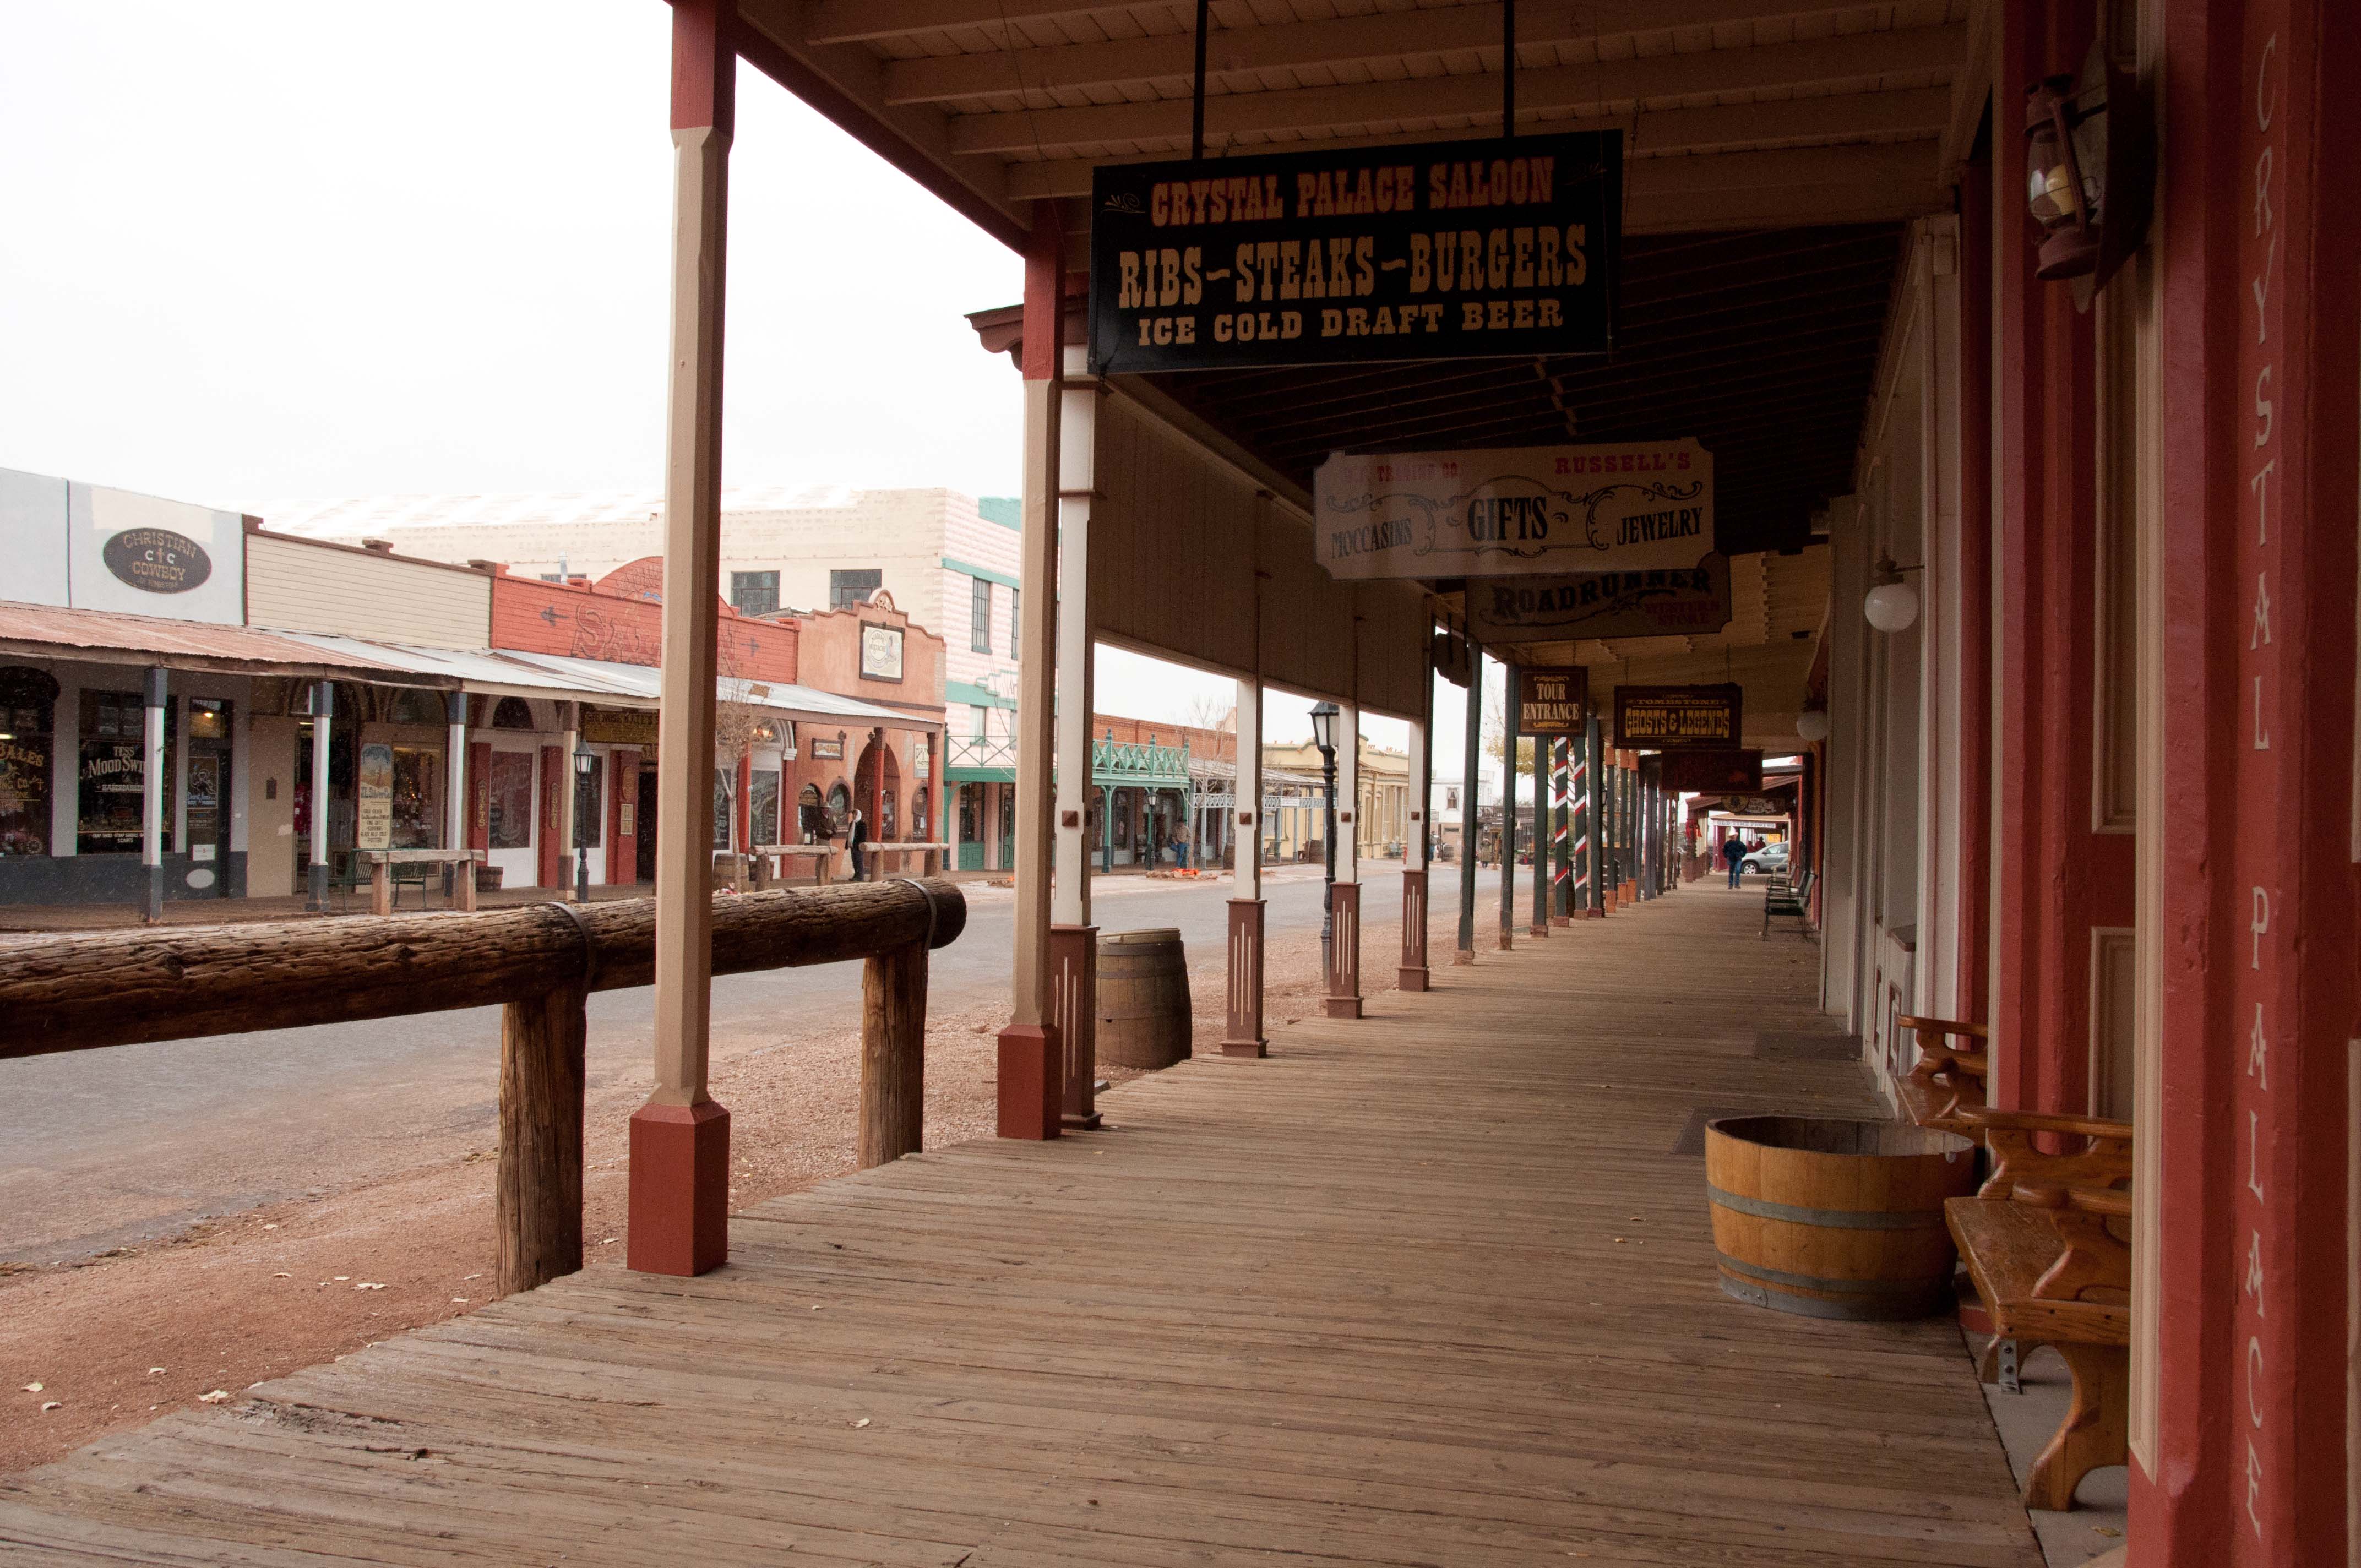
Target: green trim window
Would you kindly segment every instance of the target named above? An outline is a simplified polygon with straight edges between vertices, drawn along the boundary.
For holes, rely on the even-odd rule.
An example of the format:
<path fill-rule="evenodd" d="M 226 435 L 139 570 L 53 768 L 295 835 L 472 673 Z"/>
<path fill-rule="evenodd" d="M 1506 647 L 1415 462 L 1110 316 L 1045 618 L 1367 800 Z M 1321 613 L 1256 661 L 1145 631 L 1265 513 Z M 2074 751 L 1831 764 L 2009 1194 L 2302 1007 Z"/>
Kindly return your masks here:
<path fill-rule="evenodd" d="M 992 651 L 991 631 L 991 620 L 993 609 L 993 585 L 983 577 L 972 578 L 972 623 L 971 648 L 973 652 L 988 653 Z"/>

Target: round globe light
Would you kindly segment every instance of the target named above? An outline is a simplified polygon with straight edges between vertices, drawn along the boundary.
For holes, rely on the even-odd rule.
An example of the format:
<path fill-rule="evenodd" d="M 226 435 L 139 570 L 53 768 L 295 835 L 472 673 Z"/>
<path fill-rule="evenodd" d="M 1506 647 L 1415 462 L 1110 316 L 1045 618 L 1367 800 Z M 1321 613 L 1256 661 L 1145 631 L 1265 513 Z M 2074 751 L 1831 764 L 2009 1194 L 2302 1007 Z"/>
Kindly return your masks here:
<path fill-rule="evenodd" d="M 1830 722 L 1827 712 L 1819 710 L 1807 710 L 1799 715 L 1796 725 L 1796 731 L 1800 739 L 1808 743 L 1817 743 L 1827 739 L 1830 731 Z"/>
<path fill-rule="evenodd" d="M 1894 633 L 1906 630 L 1915 623 L 1920 610 L 1917 592 L 1906 583 L 1897 581 L 1879 585 L 1869 591 L 1864 603 L 1866 618 L 1872 626 L 1883 632 Z"/>

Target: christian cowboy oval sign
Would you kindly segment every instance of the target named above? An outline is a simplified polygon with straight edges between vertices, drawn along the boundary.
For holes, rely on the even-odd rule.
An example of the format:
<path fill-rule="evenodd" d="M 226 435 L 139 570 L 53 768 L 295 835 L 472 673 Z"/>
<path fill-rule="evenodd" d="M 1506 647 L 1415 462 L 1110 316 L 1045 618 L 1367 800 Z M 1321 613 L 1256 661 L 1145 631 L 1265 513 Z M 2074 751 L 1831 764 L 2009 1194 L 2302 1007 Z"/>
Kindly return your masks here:
<path fill-rule="evenodd" d="M 1694 567 L 1715 548 L 1713 460 L 1694 439 L 1668 442 L 1331 456 L 1317 471 L 1314 522 L 1318 559 L 1338 578 L 1470 576 Z"/>
<path fill-rule="evenodd" d="M 170 530 L 145 527 L 124 530 L 107 539 L 102 549 L 102 561 L 114 576 L 133 587 L 159 594 L 174 594 L 194 589 L 208 580 L 213 566 L 206 553 L 196 542 Z"/>

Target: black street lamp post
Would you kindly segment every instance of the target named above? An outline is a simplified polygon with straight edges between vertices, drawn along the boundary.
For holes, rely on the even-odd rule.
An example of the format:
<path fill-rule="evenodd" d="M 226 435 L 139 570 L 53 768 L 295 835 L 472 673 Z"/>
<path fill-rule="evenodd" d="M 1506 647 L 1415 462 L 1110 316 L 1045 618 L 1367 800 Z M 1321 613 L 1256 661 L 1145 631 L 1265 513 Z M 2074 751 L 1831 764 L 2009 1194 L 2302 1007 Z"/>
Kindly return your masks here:
<path fill-rule="evenodd" d="M 579 820 L 579 804 L 583 794 L 581 784 L 594 773 L 599 759 L 583 743 L 578 742 L 574 760 L 577 779 L 576 796 L 577 806 L 574 827 L 577 859 L 576 903 L 587 905 L 589 897 L 585 825 Z"/>
<path fill-rule="evenodd" d="M 1323 783 L 1323 845 L 1325 866 L 1323 891 L 1323 916 L 1321 938 L 1323 979 L 1330 970 L 1334 931 L 1333 914 L 1337 818 L 1335 797 L 1336 768 L 1336 723 L 1341 712 L 1336 705 L 1323 701 L 1314 706 L 1311 713 L 1315 745 L 1322 757 Z"/>

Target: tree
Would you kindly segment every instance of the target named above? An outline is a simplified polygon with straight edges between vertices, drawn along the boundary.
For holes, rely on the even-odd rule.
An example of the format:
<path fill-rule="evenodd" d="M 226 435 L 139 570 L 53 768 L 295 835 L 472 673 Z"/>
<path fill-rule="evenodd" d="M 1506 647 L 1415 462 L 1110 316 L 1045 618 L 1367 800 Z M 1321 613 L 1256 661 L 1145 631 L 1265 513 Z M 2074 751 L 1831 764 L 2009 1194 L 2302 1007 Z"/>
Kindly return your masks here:
<path fill-rule="evenodd" d="M 1487 685 L 1485 693 L 1481 749 L 1485 756 L 1496 762 L 1504 759 L 1507 725 L 1505 712 L 1505 692 Z M 1521 775 L 1529 775 L 1533 772 L 1535 741 L 1530 738 L 1521 738 L 1517 744 L 1516 772 Z"/>
<path fill-rule="evenodd" d="M 1237 713 L 1235 702 L 1225 702 L 1214 694 L 1201 692 L 1191 696 L 1185 706 L 1182 722 L 1190 728 L 1222 734 L 1235 735 Z"/>

